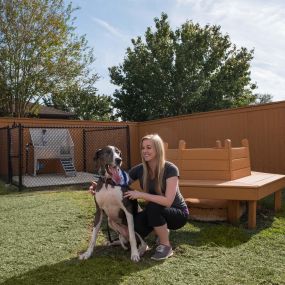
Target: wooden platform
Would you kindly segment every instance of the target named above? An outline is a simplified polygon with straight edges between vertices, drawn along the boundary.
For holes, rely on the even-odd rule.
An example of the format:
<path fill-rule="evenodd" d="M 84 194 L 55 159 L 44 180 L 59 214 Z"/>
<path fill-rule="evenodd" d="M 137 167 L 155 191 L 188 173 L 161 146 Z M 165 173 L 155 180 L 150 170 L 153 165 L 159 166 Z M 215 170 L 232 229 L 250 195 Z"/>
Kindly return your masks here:
<path fill-rule="evenodd" d="M 275 197 L 275 210 L 281 209 L 281 199 L 282 189 L 285 188 L 285 175 L 257 172 L 251 172 L 252 175 L 229 181 L 219 180 L 185 180 L 181 179 L 179 182 L 181 192 L 184 198 L 216 199 L 228 199 L 230 204 L 228 216 L 230 223 L 237 223 L 239 219 L 240 205 L 240 201 L 248 201 L 248 228 L 256 228 L 256 209 L 257 201 L 269 195 L 274 193 Z"/>

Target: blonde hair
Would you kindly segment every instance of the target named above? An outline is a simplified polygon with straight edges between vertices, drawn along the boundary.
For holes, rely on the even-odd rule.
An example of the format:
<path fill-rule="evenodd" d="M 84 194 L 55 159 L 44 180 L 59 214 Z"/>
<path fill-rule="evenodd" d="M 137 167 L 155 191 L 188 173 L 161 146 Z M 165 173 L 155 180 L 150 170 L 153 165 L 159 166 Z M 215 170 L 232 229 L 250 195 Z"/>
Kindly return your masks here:
<path fill-rule="evenodd" d="M 162 190 L 162 183 L 164 171 L 165 161 L 165 153 L 163 140 L 161 138 L 158 134 L 150 134 L 143 137 L 142 136 L 140 147 L 142 151 L 142 145 L 144 140 L 151 140 L 154 144 L 155 152 L 156 150 L 157 167 L 154 174 L 155 176 L 155 189 L 156 193 L 161 195 L 162 193 L 161 188 Z M 147 192 L 148 192 L 149 189 L 148 189 L 150 177 L 150 170 L 148 165 L 144 159 L 141 150 L 141 155 L 143 167 L 143 190 Z"/>

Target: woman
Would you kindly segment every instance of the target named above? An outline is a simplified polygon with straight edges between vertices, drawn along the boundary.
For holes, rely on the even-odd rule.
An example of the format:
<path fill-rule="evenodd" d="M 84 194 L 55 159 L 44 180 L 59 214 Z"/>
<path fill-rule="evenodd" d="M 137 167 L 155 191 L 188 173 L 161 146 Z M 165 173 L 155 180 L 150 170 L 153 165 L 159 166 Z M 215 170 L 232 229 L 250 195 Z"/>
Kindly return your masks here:
<path fill-rule="evenodd" d="M 144 210 L 140 212 L 134 217 L 135 231 L 139 233 L 143 238 L 153 231 L 158 237 L 159 244 L 154 254 L 151 258 L 155 260 L 163 260 L 173 255 L 172 248 L 169 239 L 169 229 L 178 229 L 182 227 L 186 224 L 189 214 L 187 206 L 179 190 L 178 182 L 179 172 L 177 167 L 172 163 L 165 160 L 164 143 L 158 134 L 151 134 L 143 137 L 141 141 L 141 153 L 142 163 L 132 168 L 128 174 L 133 181 L 139 179 L 141 188 L 145 191 L 129 191 L 124 195 L 130 199 L 142 199 L 148 202 Z"/>

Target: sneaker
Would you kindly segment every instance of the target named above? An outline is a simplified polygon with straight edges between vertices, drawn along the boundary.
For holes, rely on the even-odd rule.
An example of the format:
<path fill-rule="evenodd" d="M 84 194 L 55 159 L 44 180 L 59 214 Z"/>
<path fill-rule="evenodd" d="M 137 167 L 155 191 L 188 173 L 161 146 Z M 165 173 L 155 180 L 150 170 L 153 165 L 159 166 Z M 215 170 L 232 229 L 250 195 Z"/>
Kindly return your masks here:
<path fill-rule="evenodd" d="M 155 254 L 150 258 L 157 261 L 166 259 L 171 256 L 173 255 L 173 251 L 171 246 L 161 245 L 159 245 L 156 249 Z"/>

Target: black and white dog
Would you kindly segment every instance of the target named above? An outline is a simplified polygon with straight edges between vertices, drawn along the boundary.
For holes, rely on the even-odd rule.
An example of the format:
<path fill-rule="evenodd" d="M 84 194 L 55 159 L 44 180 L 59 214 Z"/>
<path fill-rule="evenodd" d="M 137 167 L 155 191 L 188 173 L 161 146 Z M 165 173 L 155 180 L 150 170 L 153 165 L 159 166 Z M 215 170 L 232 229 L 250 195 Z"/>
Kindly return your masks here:
<path fill-rule="evenodd" d="M 95 246 L 98 233 L 102 222 L 103 212 L 108 216 L 108 225 L 119 234 L 119 241 L 123 248 L 127 250 L 126 243 L 129 241 L 131 249 L 131 260 L 137 262 L 147 249 L 147 245 L 143 239 L 134 230 L 134 223 L 133 214 L 138 211 L 138 205 L 136 200 L 131 200 L 125 197 L 124 196 L 124 192 L 131 190 L 128 185 L 128 179 L 127 175 L 120 167 L 122 162 L 121 151 L 117 148 L 113 146 L 106 146 L 96 152 L 94 159 L 95 161 L 95 170 L 98 174 L 98 179 L 94 198 L 96 206 L 96 212 L 94 220 L 94 225 L 90 242 L 87 251 L 79 256 L 80 259 L 88 259 L 92 254 Z M 138 238 L 139 248 L 137 246 L 137 241 L 136 237 Z"/>

